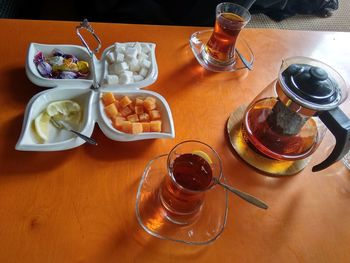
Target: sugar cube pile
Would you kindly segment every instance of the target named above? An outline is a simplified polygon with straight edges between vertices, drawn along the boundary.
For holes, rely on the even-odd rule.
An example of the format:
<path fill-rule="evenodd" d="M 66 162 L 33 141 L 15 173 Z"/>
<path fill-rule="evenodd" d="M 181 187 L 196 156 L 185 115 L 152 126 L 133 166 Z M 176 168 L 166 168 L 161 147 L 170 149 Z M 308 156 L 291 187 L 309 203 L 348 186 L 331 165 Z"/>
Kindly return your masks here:
<path fill-rule="evenodd" d="M 152 46 L 146 43 L 140 43 L 136 42 L 134 43 L 115 43 L 114 48 L 110 52 L 106 54 L 106 58 L 108 65 L 108 73 L 105 77 L 105 83 L 109 85 L 116 84 L 128 84 L 136 82 L 141 81 L 147 77 L 151 69 L 152 63 L 151 54 Z"/>

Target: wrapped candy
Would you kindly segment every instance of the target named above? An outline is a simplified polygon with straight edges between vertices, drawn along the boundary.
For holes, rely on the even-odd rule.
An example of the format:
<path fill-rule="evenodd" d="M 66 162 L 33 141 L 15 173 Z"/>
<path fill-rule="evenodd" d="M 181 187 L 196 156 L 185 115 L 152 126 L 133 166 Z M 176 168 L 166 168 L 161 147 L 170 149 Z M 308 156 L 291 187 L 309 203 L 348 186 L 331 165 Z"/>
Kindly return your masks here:
<path fill-rule="evenodd" d="M 33 61 L 35 64 L 41 76 L 48 78 L 61 79 L 66 79 L 87 78 L 90 70 L 88 62 L 80 60 L 75 56 L 70 54 L 66 54 L 60 50 L 55 48 L 51 53 L 52 55 L 51 57 L 45 58 L 42 52 L 38 52 L 34 57 Z"/>

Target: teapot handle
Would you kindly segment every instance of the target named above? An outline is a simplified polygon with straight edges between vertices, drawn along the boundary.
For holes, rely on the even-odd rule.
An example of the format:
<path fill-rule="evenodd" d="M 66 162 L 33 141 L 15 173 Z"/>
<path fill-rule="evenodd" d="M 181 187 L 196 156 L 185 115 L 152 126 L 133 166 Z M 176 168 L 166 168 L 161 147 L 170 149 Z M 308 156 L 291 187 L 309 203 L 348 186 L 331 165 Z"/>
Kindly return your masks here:
<path fill-rule="evenodd" d="M 344 114 L 342 110 L 338 108 L 333 109 L 329 111 L 323 111 L 319 113 L 319 117 L 331 132 L 334 136 L 336 140 L 336 143 L 334 148 L 330 155 L 322 162 L 316 166 L 312 167 L 312 172 L 317 172 L 327 168 L 334 163 L 342 158 L 350 149 L 350 119 Z"/>

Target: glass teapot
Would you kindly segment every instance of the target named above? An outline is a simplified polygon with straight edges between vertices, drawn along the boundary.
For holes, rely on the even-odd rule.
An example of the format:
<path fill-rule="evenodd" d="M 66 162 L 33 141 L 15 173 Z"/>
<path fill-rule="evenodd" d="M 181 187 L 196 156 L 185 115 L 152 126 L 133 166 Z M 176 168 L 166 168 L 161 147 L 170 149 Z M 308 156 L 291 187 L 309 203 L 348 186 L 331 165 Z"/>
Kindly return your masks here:
<path fill-rule="evenodd" d="M 336 140 L 336 144 L 330 155 L 322 162 L 311 169 L 315 172 L 323 170 L 342 158 L 350 150 L 350 120 L 338 107 L 347 97 L 347 89 L 345 81 L 336 71 L 329 66 L 319 61 L 304 57 L 293 57 L 283 61 L 277 80 L 265 88 L 250 104 L 244 114 L 242 129 L 244 138 L 254 150 L 270 158 L 278 160 L 298 160 L 306 158 L 314 152 L 322 140 L 328 127 Z"/>

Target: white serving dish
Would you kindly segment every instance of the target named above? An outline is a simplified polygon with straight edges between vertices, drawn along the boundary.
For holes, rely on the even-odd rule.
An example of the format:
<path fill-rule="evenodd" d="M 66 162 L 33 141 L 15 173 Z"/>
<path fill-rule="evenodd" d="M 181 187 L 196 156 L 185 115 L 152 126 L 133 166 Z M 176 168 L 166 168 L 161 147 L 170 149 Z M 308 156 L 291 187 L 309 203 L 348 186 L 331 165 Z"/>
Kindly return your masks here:
<path fill-rule="evenodd" d="M 79 146 L 86 142 L 69 131 L 55 129 L 50 123 L 49 132 L 49 140 L 45 143 L 40 143 L 36 140 L 35 132 L 33 128 L 33 121 L 46 107 L 52 101 L 71 99 L 79 103 L 82 108 L 82 119 L 80 124 L 75 129 L 84 135 L 91 136 L 94 128 L 94 124 L 97 123 L 105 135 L 112 140 L 121 141 L 131 141 L 161 138 L 174 138 L 175 134 L 174 125 L 170 108 L 166 100 L 159 94 L 152 91 L 144 90 L 140 89 L 150 85 L 156 81 L 158 74 L 158 70 L 155 55 L 155 44 L 147 43 L 152 47 L 150 56 L 152 60 L 152 64 L 147 76 L 141 81 L 129 84 L 119 85 L 121 84 L 107 85 L 102 83 L 107 71 L 106 55 L 113 49 L 113 45 L 107 48 L 103 53 L 99 62 L 95 57 L 91 60 L 87 52 L 83 47 L 72 45 L 51 45 L 31 43 L 28 50 L 26 65 L 26 73 L 29 79 L 36 85 L 53 88 L 41 92 L 32 97 L 26 108 L 20 137 L 16 145 L 16 150 L 31 151 L 54 151 L 70 149 Z M 151 96 L 156 98 L 158 107 L 162 115 L 162 132 L 152 132 L 136 134 L 129 134 L 116 130 L 111 124 L 111 122 L 104 112 L 101 97 L 103 92 L 111 92 L 119 96 L 126 95 L 132 98 L 137 97 L 144 97 Z M 87 79 L 51 79 L 42 77 L 37 70 L 33 60 L 36 53 L 41 50 L 46 56 L 56 47 L 66 53 L 75 55 L 78 59 L 88 61 L 92 69 Z M 102 85 L 99 89 L 92 89 L 93 79 L 91 74 L 96 74 L 97 78 Z"/>

